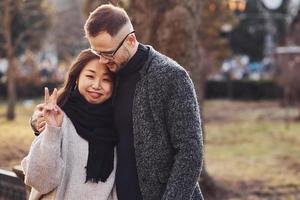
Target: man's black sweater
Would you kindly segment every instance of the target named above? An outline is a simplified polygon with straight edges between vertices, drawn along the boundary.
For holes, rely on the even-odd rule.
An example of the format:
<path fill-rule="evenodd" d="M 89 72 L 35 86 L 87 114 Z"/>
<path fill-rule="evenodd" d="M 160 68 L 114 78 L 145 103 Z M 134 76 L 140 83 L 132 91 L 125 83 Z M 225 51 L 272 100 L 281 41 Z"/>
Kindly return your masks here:
<path fill-rule="evenodd" d="M 117 159 L 116 182 L 117 194 L 119 200 L 142 200 L 141 192 L 139 187 L 135 155 L 133 137 L 133 126 L 132 111 L 133 101 L 136 85 L 140 78 L 139 71 L 145 62 L 147 58 L 149 49 L 140 44 L 136 53 L 122 69 L 117 73 L 115 89 L 115 95 L 113 100 L 114 112 L 114 121 L 117 132 L 119 137 L 119 141 L 117 147 Z"/>

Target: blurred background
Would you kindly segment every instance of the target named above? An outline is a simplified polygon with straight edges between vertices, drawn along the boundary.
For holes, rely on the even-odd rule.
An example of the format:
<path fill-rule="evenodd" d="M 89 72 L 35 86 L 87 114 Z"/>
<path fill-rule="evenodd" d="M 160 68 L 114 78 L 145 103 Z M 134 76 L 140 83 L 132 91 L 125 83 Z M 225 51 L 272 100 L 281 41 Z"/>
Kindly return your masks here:
<path fill-rule="evenodd" d="M 199 182 L 206 199 L 220 200 L 225 199 L 235 200 L 240 199 L 254 200 L 258 199 L 271 200 L 300 200 L 300 33 L 300 0 L 125 0 L 110 2 L 118 4 L 127 10 L 134 24 L 138 41 L 151 45 L 161 52 L 174 59 L 187 69 L 194 82 L 202 114 L 205 148 L 204 166 Z M 25 199 L 18 191 L 23 191 L 21 183 L 17 188 L 8 176 L 14 177 L 12 171 L 27 153 L 34 136 L 29 124 L 30 117 L 36 104 L 42 102 L 44 85 L 50 88 L 60 87 L 64 80 L 67 70 L 75 56 L 83 49 L 89 47 L 87 41 L 84 37 L 83 25 L 89 13 L 99 5 L 109 1 L 81 0 L 0 0 L 0 199 Z"/>

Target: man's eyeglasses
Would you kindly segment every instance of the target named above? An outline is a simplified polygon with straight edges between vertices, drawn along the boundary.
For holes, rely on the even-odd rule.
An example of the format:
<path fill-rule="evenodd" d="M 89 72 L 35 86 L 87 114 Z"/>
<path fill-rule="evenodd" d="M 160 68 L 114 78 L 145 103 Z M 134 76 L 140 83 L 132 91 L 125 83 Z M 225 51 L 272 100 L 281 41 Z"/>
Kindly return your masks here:
<path fill-rule="evenodd" d="M 120 43 L 115 50 L 111 51 L 105 52 L 98 51 L 91 48 L 90 47 L 91 52 L 100 57 L 103 57 L 107 59 L 114 59 L 114 56 L 123 44 L 129 35 L 135 32 L 136 31 L 131 31 L 133 32 L 128 33 L 125 37 Z"/>

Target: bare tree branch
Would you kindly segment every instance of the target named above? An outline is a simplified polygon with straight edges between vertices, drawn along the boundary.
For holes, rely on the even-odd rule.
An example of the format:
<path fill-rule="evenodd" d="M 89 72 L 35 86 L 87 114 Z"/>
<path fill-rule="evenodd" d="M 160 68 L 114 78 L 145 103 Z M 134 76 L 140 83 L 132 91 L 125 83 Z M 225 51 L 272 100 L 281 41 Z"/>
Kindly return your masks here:
<path fill-rule="evenodd" d="M 36 1 L 34 1 L 30 0 L 32 1 L 24 0 L 22 1 L 22 5 L 23 7 L 28 6 L 35 6 L 37 4 Z"/>
<path fill-rule="evenodd" d="M 26 41 L 22 40 L 20 40 L 17 47 L 20 48 L 25 48 L 23 49 L 28 48 L 28 43 Z M 42 30 L 34 30 L 34 31 L 30 31 L 27 35 L 27 36 L 33 33 L 34 32 L 34 34 L 40 33 L 44 33 L 44 31 Z"/>
<path fill-rule="evenodd" d="M 8 98 L 7 111 L 6 116 L 8 120 L 13 120 L 15 117 L 15 106 L 16 100 L 15 79 L 15 72 L 16 64 L 14 54 L 14 47 L 12 44 L 11 24 L 12 20 L 11 12 L 9 10 L 10 3 L 9 0 L 4 0 L 3 8 L 4 8 L 3 16 L 2 21 L 3 19 L 3 24 L 5 43 L 5 47 L 6 55 L 9 65 L 7 73 L 7 84 Z"/>
<path fill-rule="evenodd" d="M 4 41 L 0 41 L 0 46 L 4 46 L 5 44 L 5 42 Z M 3 55 L 2 56 L 0 52 L 0 59 Z"/>
<path fill-rule="evenodd" d="M 12 52 L 14 52 L 14 50 L 11 44 L 11 32 L 10 34 L 11 28 L 11 18 L 9 10 L 9 0 L 5 0 L 7 1 L 4 1 L 3 10 L 4 11 L 3 14 L 3 32 L 4 40 L 6 41 L 5 44 L 5 48 L 7 52 L 7 53 Z"/>
<path fill-rule="evenodd" d="M 33 30 L 39 29 L 46 21 L 46 19 L 38 21 L 34 23 L 33 23 L 31 27 L 30 27 L 19 35 L 20 36 L 16 39 L 15 46 L 18 47 L 23 39 L 31 33 L 33 32 Z"/>

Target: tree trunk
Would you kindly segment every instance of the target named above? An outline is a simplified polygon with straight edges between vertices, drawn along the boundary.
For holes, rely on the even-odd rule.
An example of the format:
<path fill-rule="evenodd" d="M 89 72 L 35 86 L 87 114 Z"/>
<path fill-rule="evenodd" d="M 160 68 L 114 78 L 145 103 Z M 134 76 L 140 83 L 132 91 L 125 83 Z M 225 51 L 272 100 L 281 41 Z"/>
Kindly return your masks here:
<path fill-rule="evenodd" d="M 152 45 L 159 51 L 174 59 L 180 64 L 186 68 L 190 75 L 195 85 L 195 89 L 197 94 L 201 112 L 202 112 L 202 119 L 204 118 L 202 109 L 204 100 L 204 94 L 207 72 L 207 66 L 205 60 L 208 58 L 200 59 L 204 56 L 199 44 L 199 38 L 198 27 L 200 27 L 200 17 L 199 10 L 201 10 L 201 1 L 197 0 L 156 0 L 146 1 L 132 0 L 130 5 L 129 12 L 135 28 L 138 40 L 144 43 Z M 199 182 L 205 196 L 214 196 L 217 189 L 216 184 L 208 174 L 204 165 Z M 205 128 L 202 122 L 203 136 L 205 139 Z"/>
<path fill-rule="evenodd" d="M 9 0 L 4 0 L 3 4 L 4 12 L 3 20 L 4 30 L 5 45 L 6 53 L 8 61 L 7 82 L 7 87 L 8 103 L 7 112 L 6 116 L 8 120 L 14 120 L 15 116 L 15 112 L 16 94 L 15 79 L 16 65 L 16 61 L 14 57 L 14 49 L 12 44 L 11 35 L 11 21 L 10 10 Z"/>
<path fill-rule="evenodd" d="M 14 120 L 15 118 L 15 113 L 16 95 L 16 84 L 15 82 L 16 62 L 15 58 L 9 58 L 8 62 L 9 66 L 7 75 L 8 79 L 7 80 L 7 88 L 8 94 L 7 92 L 8 98 L 8 104 L 6 118 L 9 120 Z"/>

